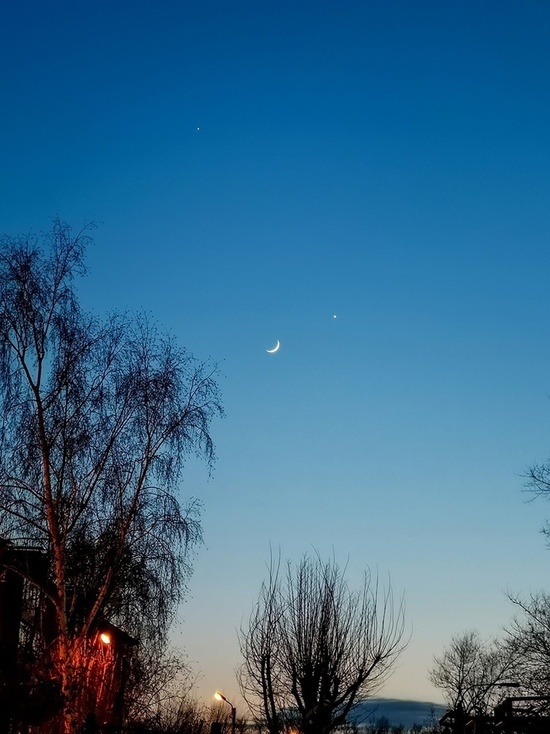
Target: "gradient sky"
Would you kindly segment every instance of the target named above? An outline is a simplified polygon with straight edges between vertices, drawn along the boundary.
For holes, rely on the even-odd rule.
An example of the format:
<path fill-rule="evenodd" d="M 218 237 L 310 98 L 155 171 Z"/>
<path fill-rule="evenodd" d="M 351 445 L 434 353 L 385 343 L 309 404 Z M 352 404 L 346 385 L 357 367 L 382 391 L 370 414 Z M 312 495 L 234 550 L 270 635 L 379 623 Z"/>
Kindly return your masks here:
<path fill-rule="evenodd" d="M 550 4 L 547 0 L 211 1 L 23 1 L 4 4 L 0 21 L 0 231 L 12 234 L 45 230 L 56 213 L 76 228 L 92 220 L 99 223 L 88 259 L 90 275 L 79 287 L 84 304 L 100 313 L 113 309 L 147 310 L 199 358 L 219 360 L 226 418 L 212 426 L 219 460 L 211 480 L 201 464 L 190 460 L 182 492 L 202 498 L 204 537 L 176 636 L 201 676 L 197 691 L 207 699 L 216 687 L 238 701 L 234 670 L 240 661 L 235 631 L 247 617 L 265 574 L 271 546 L 293 560 L 314 549 L 347 564 L 351 584 L 367 564 L 405 595 L 411 642 L 383 695 L 440 701 L 427 679 L 427 667 L 453 634 L 475 627 L 485 636 L 497 635 L 513 613 L 505 591 L 524 593 L 547 587 L 550 554 L 539 531 L 550 505 L 526 502 L 522 475 L 531 463 L 548 457 L 550 436 L 550 220 Z M 275 356 L 265 353 L 279 338 L 282 347 Z"/>

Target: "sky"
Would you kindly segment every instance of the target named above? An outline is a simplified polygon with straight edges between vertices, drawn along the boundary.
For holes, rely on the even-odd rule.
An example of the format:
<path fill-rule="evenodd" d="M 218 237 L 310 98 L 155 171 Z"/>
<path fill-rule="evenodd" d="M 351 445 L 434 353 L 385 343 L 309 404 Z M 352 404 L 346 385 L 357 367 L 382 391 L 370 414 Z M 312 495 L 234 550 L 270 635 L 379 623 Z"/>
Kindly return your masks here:
<path fill-rule="evenodd" d="M 527 467 L 548 457 L 550 437 L 550 223 L 548 205 L 550 194 L 550 4 L 545 0 L 234 1 L 54 0 L 4 4 L 0 20 L 0 231 L 12 235 L 46 231 L 56 214 L 76 229 L 95 221 L 87 278 L 77 286 L 84 306 L 102 314 L 115 309 L 148 312 L 200 360 L 217 361 L 226 416 L 211 426 L 218 459 L 211 478 L 203 463 L 188 461 L 181 496 L 201 499 L 204 544 L 197 549 L 188 595 L 172 637 L 198 673 L 196 693 L 207 701 L 215 689 L 240 702 L 234 669 L 241 663 L 236 631 L 246 622 L 267 571 L 271 549 L 294 561 L 316 551 L 347 566 L 351 587 L 367 566 L 405 600 L 409 645 L 383 696 L 441 701 L 426 672 L 453 635 L 475 627 L 486 639 L 500 634 L 514 613 L 506 592 L 525 594 L 547 588 L 550 556 L 540 531 L 550 507 L 523 492 Z"/>

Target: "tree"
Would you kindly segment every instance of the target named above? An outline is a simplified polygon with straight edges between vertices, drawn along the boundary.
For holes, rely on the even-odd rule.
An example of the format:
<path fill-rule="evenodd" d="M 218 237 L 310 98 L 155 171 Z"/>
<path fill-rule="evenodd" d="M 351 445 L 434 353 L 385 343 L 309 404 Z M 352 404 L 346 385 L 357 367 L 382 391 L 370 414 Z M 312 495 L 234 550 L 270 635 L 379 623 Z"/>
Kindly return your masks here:
<path fill-rule="evenodd" d="M 476 631 L 471 630 L 452 638 L 450 643 L 441 656 L 434 659 L 434 665 L 429 674 L 431 682 L 441 690 L 450 709 L 460 717 L 487 715 L 502 696 L 502 685 L 509 682 L 514 675 L 516 667 L 516 660 L 507 646 L 498 641 L 484 642 Z"/>
<path fill-rule="evenodd" d="M 527 601 L 509 593 L 509 598 L 516 608 L 520 610 L 520 614 L 514 618 L 507 632 L 509 646 L 518 660 L 518 676 L 521 680 L 524 691 L 533 696 L 550 696 L 550 595 L 542 592 L 531 594 Z M 550 499 L 550 460 L 540 463 L 535 463 L 528 470 L 526 476 L 527 481 L 525 489 L 531 494 L 533 499 Z M 546 521 L 542 530 L 550 547 L 550 522 Z"/>
<path fill-rule="evenodd" d="M 536 463 L 529 468 L 525 477 L 527 481 L 524 489 L 531 494 L 533 499 L 541 498 L 546 499 L 550 499 L 550 460 L 542 463 Z M 550 545 L 550 523 L 546 521 L 541 531 L 545 535 L 548 545 Z"/>
<path fill-rule="evenodd" d="M 182 667 L 179 658 L 168 655 L 163 670 L 163 680 L 153 681 L 149 680 L 145 681 L 147 693 L 154 701 L 145 710 L 134 712 L 137 716 L 129 717 L 132 723 L 138 722 L 135 730 L 144 734 L 210 734 L 211 728 L 211 722 L 217 719 L 218 715 L 216 708 L 212 706 L 208 707 L 193 696 L 193 692 L 196 682 L 196 677 L 186 665 Z M 132 724 L 129 729 L 134 730 Z"/>
<path fill-rule="evenodd" d="M 49 610 L 40 641 L 33 640 L 34 673 L 40 662 L 46 680 L 56 683 L 61 703 L 60 720 L 51 724 L 54 731 L 72 732 L 82 723 L 86 696 L 86 672 L 101 621 L 107 620 L 150 644 L 162 644 L 190 572 L 189 550 L 200 539 L 199 504 L 193 500 L 184 504 L 179 495 L 179 482 L 185 458 L 194 453 L 211 465 L 215 455 L 209 427 L 213 418 L 222 412 L 213 364 L 200 364 L 142 316 L 112 315 L 103 321 L 83 311 L 76 296 L 74 278 L 85 274 L 84 253 L 90 239 L 86 229 L 74 237 L 69 227 L 55 219 L 51 232 L 43 237 L 42 247 L 35 237 L 0 238 L 0 536 L 6 540 L 3 567 L 23 576 Z M 29 573 L 28 566 L 14 561 L 18 549 L 33 547 L 46 559 L 45 573 Z"/>
<path fill-rule="evenodd" d="M 536 696 L 550 696 L 550 595 L 541 592 L 532 595 L 526 600 L 510 596 L 512 603 L 520 610 L 520 614 L 514 618 L 510 626 L 507 630 L 509 648 L 518 662 L 516 677 L 521 681 L 523 691 L 529 695 Z"/>
<path fill-rule="evenodd" d="M 359 591 L 350 591 L 343 571 L 333 560 L 326 562 L 305 556 L 295 567 L 288 561 L 285 574 L 280 574 L 280 562 L 271 562 L 268 581 L 262 585 L 258 601 L 250 617 L 247 629 L 240 632 L 240 646 L 244 661 L 239 673 L 241 691 L 257 721 L 263 722 L 270 734 L 278 734 L 286 728 L 296 729 L 305 734 L 328 734 L 346 722 L 355 706 L 378 690 L 391 672 L 397 658 L 403 649 L 404 619 L 403 605 L 394 606 L 391 588 L 382 590 L 367 570 Z"/>

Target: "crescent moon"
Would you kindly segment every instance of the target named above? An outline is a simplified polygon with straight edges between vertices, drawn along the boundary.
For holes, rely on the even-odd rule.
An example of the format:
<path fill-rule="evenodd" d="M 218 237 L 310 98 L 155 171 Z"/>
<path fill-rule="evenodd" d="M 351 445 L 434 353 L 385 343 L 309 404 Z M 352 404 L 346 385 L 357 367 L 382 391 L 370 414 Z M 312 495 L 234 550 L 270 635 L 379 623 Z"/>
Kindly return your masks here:
<path fill-rule="evenodd" d="M 280 346 L 280 343 L 278 339 L 277 342 L 275 346 L 271 349 L 266 349 L 266 352 L 270 354 L 274 354 L 275 353 L 279 350 Z"/>

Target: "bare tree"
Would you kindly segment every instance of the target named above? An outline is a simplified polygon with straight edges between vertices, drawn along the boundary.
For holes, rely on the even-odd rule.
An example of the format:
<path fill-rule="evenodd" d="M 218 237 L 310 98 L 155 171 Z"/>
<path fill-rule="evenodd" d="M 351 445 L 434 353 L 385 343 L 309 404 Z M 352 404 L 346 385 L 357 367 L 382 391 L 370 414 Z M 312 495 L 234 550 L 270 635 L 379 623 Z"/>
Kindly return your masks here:
<path fill-rule="evenodd" d="M 46 574 L 33 574 L 19 564 L 11 564 L 11 572 L 22 574 L 51 608 L 41 647 L 48 678 L 57 682 L 62 703 L 62 723 L 52 724 L 55 731 L 73 732 L 81 722 L 87 670 L 93 634 L 101 620 L 107 619 L 141 639 L 162 643 L 190 571 L 189 549 L 201 538 L 197 502 L 181 503 L 179 482 L 185 458 L 192 452 L 212 463 L 215 454 L 209 428 L 213 417 L 222 413 L 213 365 L 199 364 L 169 337 L 162 336 L 146 318 L 114 314 L 104 321 L 83 312 L 76 297 L 73 278 L 84 273 L 84 252 L 90 236 L 85 231 L 73 237 L 69 227 L 57 220 L 41 244 L 33 237 L 0 239 L 0 533 L 11 548 L 33 547 L 47 558 Z M 9 568 L 13 554 L 4 554 L 4 566 Z"/>
<path fill-rule="evenodd" d="M 404 648 L 404 615 L 402 603 L 395 608 L 391 588 L 381 589 L 377 579 L 373 579 L 368 571 L 364 575 L 362 586 L 358 591 L 349 590 L 344 571 L 333 561 L 324 562 L 318 557 L 312 559 L 306 556 L 294 567 L 289 561 L 285 574 L 280 574 L 280 562 L 271 562 L 268 581 L 262 585 L 258 601 L 251 615 L 247 629 L 241 629 L 240 644 L 244 662 L 239 672 L 241 691 L 257 721 L 263 722 L 270 734 L 277 734 L 287 728 L 297 729 L 304 734 L 328 734 L 346 722 L 355 706 L 378 690 L 390 674 L 398 656 Z"/>
<path fill-rule="evenodd" d="M 216 707 L 208 706 L 195 698 L 193 694 L 197 679 L 187 665 L 183 665 L 181 660 L 169 654 L 164 656 L 164 663 L 161 676 L 156 675 L 154 680 L 147 678 L 143 681 L 148 695 L 151 699 L 147 707 L 133 711 L 129 718 L 131 722 L 138 722 L 137 731 L 158 732 L 158 734 L 210 734 L 211 723 L 219 717 Z"/>
<path fill-rule="evenodd" d="M 450 643 L 441 656 L 434 659 L 434 665 L 429 674 L 432 683 L 441 690 L 450 709 L 460 716 L 486 715 L 491 712 L 502 696 L 502 686 L 514 679 L 516 667 L 516 660 L 509 647 L 498 641 L 484 642 L 477 631 L 471 630 L 452 638 Z"/>
<path fill-rule="evenodd" d="M 550 460 L 543 463 L 536 463 L 529 468 L 525 476 L 526 480 L 525 491 L 531 494 L 532 499 L 536 499 L 541 498 L 546 499 L 550 499 Z M 550 547 L 550 522 L 546 521 L 541 531 L 545 536 L 548 544 Z"/>
<path fill-rule="evenodd" d="M 524 692 L 530 695 L 539 696 L 550 696 L 550 595 L 541 592 L 531 595 L 526 601 L 517 596 L 508 597 L 519 611 L 507 630 L 509 648 L 517 660 L 517 679 L 521 681 Z"/>

